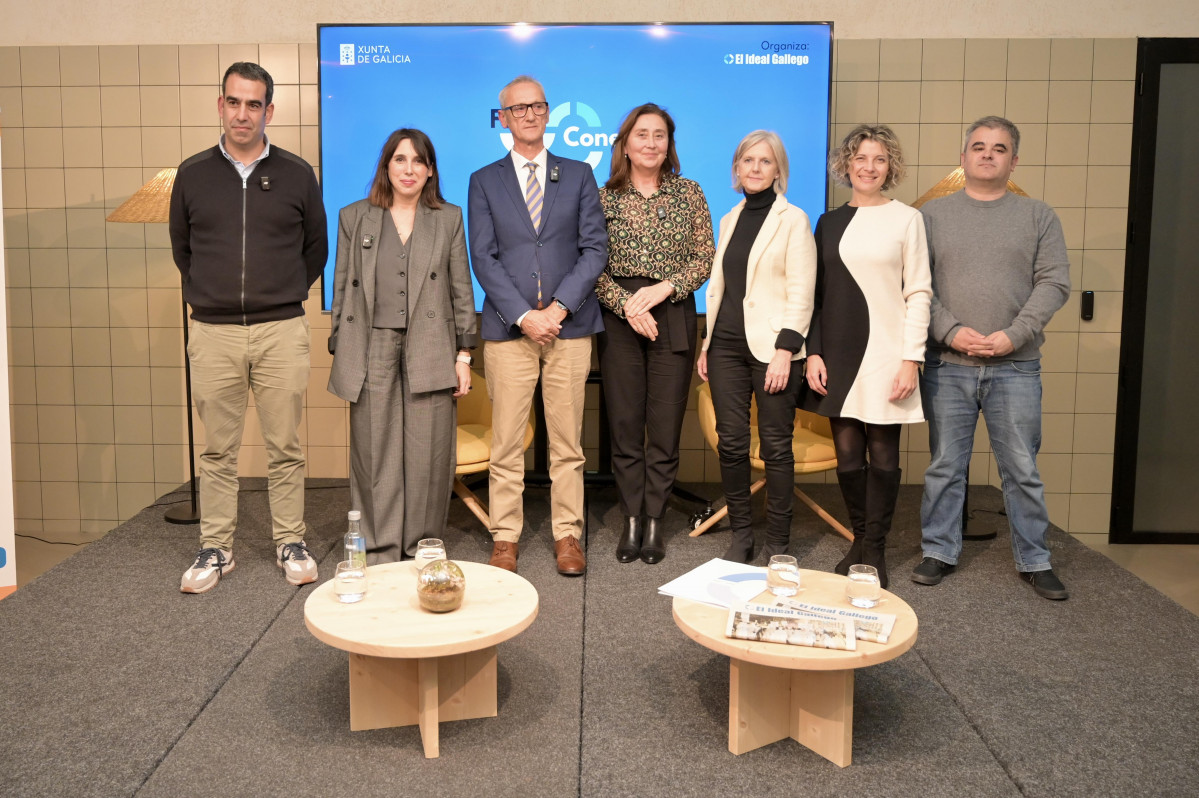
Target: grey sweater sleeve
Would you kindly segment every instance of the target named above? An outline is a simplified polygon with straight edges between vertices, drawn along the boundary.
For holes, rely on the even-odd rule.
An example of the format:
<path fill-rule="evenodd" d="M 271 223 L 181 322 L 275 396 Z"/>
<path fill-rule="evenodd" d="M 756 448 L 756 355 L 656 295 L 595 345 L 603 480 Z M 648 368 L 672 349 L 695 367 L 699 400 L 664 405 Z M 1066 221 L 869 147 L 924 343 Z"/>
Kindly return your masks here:
<path fill-rule="evenodd" d="M 949 348 L 953 337 L 962 324 L 946 307 L 934 290 L 930 303 L 930 319 L 929 336 L 933 340 Z M 936 217 L 926 213 L 924 220 L 927 242 L 928 257 L 931 268 L 936 269 L 936 252 L 934 238 L 934 227 L 937 223 Z"/>
<path fill-rule="evenodd" d="M 1039 204 L 1035 215 L 1038 231 L 1036 255 L 1033 265 L 1033 287 L 1031 293 L 1013 322 L 1004 330 L 1017 352 L 1040 339 L 1044 329 L 1054 314 L 1067 300 L 1070 292 L 1069 263 L 1063 231 L 1058 216 L 1048 205 Z"/>

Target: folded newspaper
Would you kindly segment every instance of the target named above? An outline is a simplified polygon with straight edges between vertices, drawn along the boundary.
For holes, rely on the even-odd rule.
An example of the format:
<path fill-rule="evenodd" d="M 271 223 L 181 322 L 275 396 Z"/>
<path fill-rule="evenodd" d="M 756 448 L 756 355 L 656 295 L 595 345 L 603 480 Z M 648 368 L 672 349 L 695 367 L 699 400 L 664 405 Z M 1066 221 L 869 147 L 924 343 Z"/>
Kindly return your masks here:
<path fill-rule="evenodd" d="M 730 608 L 725 635 L 730 638 L 841 650 L 856 650 L 854 623 L 851 619 L 841 619 L 809 614 L 773 605 L 744 603 Z"/>
<path fill-rule="evenodd" d="M 833 607 L 811 604 L 790 598 L 779 597 L 774 600 L 777 607 L 800 613 L 805 616 L 841 620 L 849 620 L 853 622 L 856 638 L 865 641 L 886 644 L 893 629 L 898 616 L 851 607 Z"/>

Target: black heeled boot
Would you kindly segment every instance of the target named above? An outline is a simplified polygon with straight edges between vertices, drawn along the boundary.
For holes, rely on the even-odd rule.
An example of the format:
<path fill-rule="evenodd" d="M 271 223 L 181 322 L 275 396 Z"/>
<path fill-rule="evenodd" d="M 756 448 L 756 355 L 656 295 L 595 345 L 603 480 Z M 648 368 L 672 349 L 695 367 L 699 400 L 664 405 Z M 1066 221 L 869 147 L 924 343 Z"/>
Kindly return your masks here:
<path fill-rule="evenodd" d="M 665 534 L 661 518 L 648 517 L 646 521 L 645 533 L 640 550 L 640 559 L 648 564 L 655 564 L 664 559 L 666 549 Z"/>
<path fill-rule="evenodd" d="M 759 557 L 768 563 L 771 557 L 777 555 L 783 555 L 788 553 L 790 540 L 789 530 L 785 532 L 780 531 L 768 526 L 766 533 L 766 538 L 763 546 L 760 552 Z"/>
<path fill-rule="evenodd" d="M 768 562 L 771 556 L 786 554 L 789 548 L 794 500 L 794 469 L 793 460 L 789 458 L 786 462 L 766 462 L 766 504 L 767 524 L 764 544 L 760 557 Z M 786 442 L 790 446 L 790 437 Z"/>
<path fill-rule="evenodd" d="M 749 563 L 752 558 L 754 542 L 752 527 L 731 530 L 732 539 L 723 559 L 734 562 L 743 563 Z"/>
<path fill-rule="evenodd" d="M 885 558 L 885 539 L 890 530 L 901 479 L 901 470 L 885 471 L 872 468 L 868 471 L 866 502 L 866 528 L 862 556 L 862 563 L 877 568 L 881 587 L 886 589 L 889 583 Z"/>
<path fill-rule="evenodd" d="M 629 563 L 637 560 L 641 552 L 642 540 L 642 527 L 640 517 L 632 516 L 625 518 L 624 530 L 620 538 L 616 552 L 617 560 L 622 563 Z"/>
<path fill-rule="evenodd" d="M 848 553 L 834 568 L 834 572 L 841 575 L 848 575 L 849 566 L 862 563 L 863 550 L 866 527 L 867 478 L 868 467 L 843 472 L 838 470 L 837 476 L 843 499 L 847 509 L 853 536 L 853 540 Z"/>
<path fill-rule="evenodd" d="M 721 471 L 732 538 L 723 559 L 734 562 L 747 563 L 752 559 L 754 540 L 752 525 L 752 510 L 750 490 L 750 473 L 748 459 L 739 462 L 729 463 L 721 462 Z"/>

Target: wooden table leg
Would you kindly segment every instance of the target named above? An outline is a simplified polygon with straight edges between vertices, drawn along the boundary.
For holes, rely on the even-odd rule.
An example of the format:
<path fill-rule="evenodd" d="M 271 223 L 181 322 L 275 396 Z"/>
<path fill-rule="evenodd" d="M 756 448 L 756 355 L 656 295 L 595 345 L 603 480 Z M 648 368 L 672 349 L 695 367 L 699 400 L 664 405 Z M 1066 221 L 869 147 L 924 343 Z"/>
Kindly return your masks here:
<path fill-rule="evenodd" d="M 418 679 L 416 660 L 385 658 L 349 653 L 349 666 L 350 729 L 356 731 L 411 725 L 418 723 Z"/>
<path fill-rule="evenodd" d="M 791 670 L 760 665 L 730 658 L 729 751 L 738 755 L 789 737 L 841 767 L 849 766 L 852 752 L 853 670 L 829 671 L 811 671 Z"/>
<path fill-rule="evenodd" d="M 438 701 L 438 662 L 436 658 L 425 658 L 417 660 L 419 685 L 418 690 L 418 708 L 419 726 L 425 758 L 439 758 Z"/>
<path fill-rule="evenodd" d="M 351 653 L 349 659 L 350 728 L 354 731 L 414 725 L 419 725 L 427 758 L 439 756 L 437 722 L 492 717 L 497 716 L 497 647 L 490 647 L 457 655 L 419 660 L 376 657 Z"/>
<path fill-rule="evenodd" d="M 791 736 L 791 710 L 788 695 L 791 689 L 791 671 L 752 663 L 730 658 L 729 751 L 738 755 Z"/>
<path fill-rule="evenodd" d="M 834 671 L 790 671 L 791 737 L 821 756 L 844 768 L 851 763 L 852 747 L 854 670 Z"/>
<path fill-rule="evenodd" d="M 463 654 L 438 658 L 438 701 L 439 720 L 444 721 L 462 720 L 497 716 L 498 711 L 497 694 L 497 650 L 495 645 L 487 648 Z"/>

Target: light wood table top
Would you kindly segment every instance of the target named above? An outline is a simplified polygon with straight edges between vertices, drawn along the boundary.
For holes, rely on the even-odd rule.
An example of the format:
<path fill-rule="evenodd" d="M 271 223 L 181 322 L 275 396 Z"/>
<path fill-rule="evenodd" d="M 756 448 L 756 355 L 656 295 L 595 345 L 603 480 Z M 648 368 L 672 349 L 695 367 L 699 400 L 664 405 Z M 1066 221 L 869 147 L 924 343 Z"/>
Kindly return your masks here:
<path fill-rule="evenodd" d="M 897 615 L 895 626 L 886 645 L 858 640 L 856 651 L 846 651 L 768 642 L 742 640 L 724 636 L 729 610 L 675 597 L 673 603 L 673 613 L 676 623 L 687 636 L 709 649 L 741 661 L 780 668 L 810 670 L 846 670 L 878 664 L 894 658 L 910 649 L 916 640 L 918 625 L 915 613 L 907 603 L 885 589 L 882 593 L 883 601 L 870 611 Z M 856 610 L 845 597 L 847 577 L 835 574 L 801 569 L 801 590 L 793 599 L 807 603 Z M 772 603 L 774 596 L 765 590 L 757 599 L 762 603 Z"/>
<path fill-rule="evenodd" d="M 455 560 L 467 579 L 463 605 L 449 613 L 434 613 L 421 608 L 416 592 L 417 568 L 413 561 L 369 566 L 366 596 L 359 602 L 345 605 L 337 600 L 331 579 L 314 590 L 306 600 L 304 613 L 306 626 L 316 638 L 336 648 L 367 656 L 395 658 L 424 658 L 448 656 L 492 646 L 512 638 L 531 625 L 538 612 L 538 595 L 534 587 L 521 576 L 485 564 Z"/>

